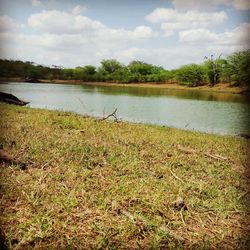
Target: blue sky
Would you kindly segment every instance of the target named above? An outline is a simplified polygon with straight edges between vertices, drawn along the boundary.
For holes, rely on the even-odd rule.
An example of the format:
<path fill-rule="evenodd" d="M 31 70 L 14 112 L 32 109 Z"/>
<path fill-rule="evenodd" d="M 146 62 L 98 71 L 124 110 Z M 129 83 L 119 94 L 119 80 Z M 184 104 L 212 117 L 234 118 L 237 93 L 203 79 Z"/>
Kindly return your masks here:
<path fill-rule="evenodd" d="M 233 52 L 249 48 L 249 39 L 250 25 L 249 21 L 250 1 L 245 0 L 160 0 L 40 0 L 0 0 L 0 27 L 1 57 L 35 62 L 39 64 L 69 67 L 83 66 L 89 64 L 98 66 L 101 60 L 114 58 L 125 64 L 133 60 L 141 60 L 170 69 L 185 64 L 202 62 L 204 57 L 212 54 L 217 55 L 221 53 L 226 56 Z"/>

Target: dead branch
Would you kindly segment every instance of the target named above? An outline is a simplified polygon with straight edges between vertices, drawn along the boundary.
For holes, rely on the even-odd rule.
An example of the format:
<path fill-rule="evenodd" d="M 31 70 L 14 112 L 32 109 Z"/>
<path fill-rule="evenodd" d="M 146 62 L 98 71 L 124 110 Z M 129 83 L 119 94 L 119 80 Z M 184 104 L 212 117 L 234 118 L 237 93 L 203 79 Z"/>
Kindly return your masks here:
<path fill-rule="evenodd" d="M 124 210 L 122 210 L 121 213 L 125 215 L 127 217 L 133 222 L 135 222 L 135 220 L 134 216 L 130 213 Z"/>
<path fill-rule="evenodd" d="M 176 234 L 171 230 L 169 229 L 165 226 L 161 226 L 159 229 L 166 232 L 167 233 L 173 238 L 177 240 L 177 241 L 184 242 L 185 242 L 185 239 L 182 237 Z"/>
<path fill-rule="evenodd" d="M 181 179 L 170 169 L 170 173 L 172 174 L 174 178 L 182 182 L 184 181 Z"/>
<path fill-rule="evenodd" d="M 193 149 L 187 148 L 185 148 L 178 144 L 177 147 L 179 150 L 188 154 L 198 153 Z"/>
<path fill-rule="evenodd" d="M 177 147 L 179 150 L 187 154 L 202 154 L 213 159 L 220 160 L 225 161 L 223 160 L 228 160 L 228 158 L 217 154 L 213 154 L 206 152 L 197 151 L 193 149 L 182 147 L 182 146 L 178 144 Z"/>
<path fill-rule="evenodd" d="M 218 160 L 228 160 L 228 158 L 223 156 L 217 155 L 218 154 L 213 155 L 209 153 L 204 153 L 205 156 Z"/>
<path fill-rule="evenodd" d="M 116 115 L 117 107 L 112 113 L 101 119 L 103 121 L 111 117 L 113 117 L 117 123 L 118 121 L 118 119 Z"/>
<path fill-rule="evenodd" d="M 184 222 L 183 209 L 182 207 L 180 211 L 181 218 L 183 225 L 186 225 L 185 220 Z"/>

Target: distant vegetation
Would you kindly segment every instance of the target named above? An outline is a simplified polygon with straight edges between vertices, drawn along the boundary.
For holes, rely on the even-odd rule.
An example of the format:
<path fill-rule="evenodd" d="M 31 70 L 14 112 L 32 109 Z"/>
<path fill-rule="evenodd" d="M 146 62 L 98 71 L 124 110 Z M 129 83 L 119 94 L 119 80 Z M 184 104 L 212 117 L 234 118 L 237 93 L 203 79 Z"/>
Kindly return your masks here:
<path fill-rule="evenodd" d="M 65 68 L 56 66 L 48 67 L 42 65 L 38 65 L 32 62 L 26 62 L 0 59 L 0 65 L 1 69 L 0 73 L 0 77 L 17 77 L 36 80 L 36 79 L 53 80 L 76 80 L 89 81 L 106 82 L 129 83 L 143 83 L 148 82 L 185 84 L 191 86 L 197 86 L 207 84 L 215 85 L 220 82 L 230 83 L 230 84 L 235 86 L 250 85 L 250 73 L 249 69 L 250 63 L 250 49 L 242 52 L 236 52 L 224 59 L 211 57 L 205 59 L 204 63 L 200 64 L 193 64 L 185 65 L 177 69 L 171 70 L 167 70 L 162 67 L 153 65 L 142 61 L 132 61 L 127 66 L 114 59 L 105 60 L 101 61 L 100 67 L 96 67 L 91 65 L 87 65 L 83 67 L 69 68 Z"/>

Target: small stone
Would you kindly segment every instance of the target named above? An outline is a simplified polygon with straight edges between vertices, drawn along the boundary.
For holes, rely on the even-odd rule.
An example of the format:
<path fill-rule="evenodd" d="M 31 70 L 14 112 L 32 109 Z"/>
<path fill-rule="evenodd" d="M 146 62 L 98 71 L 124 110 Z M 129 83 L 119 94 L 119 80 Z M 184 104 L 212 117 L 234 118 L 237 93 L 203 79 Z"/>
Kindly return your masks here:
<path fill-rule="evenodd" d="M 179 197 L 172 203 L 174 208 L 175 209 L 180 211 L 181 209 L 186 210 L 187 210 L 187 207 L 182 197 Z"/>
<path fill-rule="evenodd" d="M 111 210 L 117 210 L 119 206 L 116 200 L 112 200 L 111 205 Z"/>

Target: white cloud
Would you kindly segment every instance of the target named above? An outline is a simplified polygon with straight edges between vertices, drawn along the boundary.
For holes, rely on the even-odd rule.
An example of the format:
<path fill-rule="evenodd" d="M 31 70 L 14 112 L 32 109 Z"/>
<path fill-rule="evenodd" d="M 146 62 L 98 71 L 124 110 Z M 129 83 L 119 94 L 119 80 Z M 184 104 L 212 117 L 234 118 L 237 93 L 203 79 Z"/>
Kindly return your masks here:
<path fill-rule="evenodd" d="M 246 10 L 250 9 L 250 1 L 248 0 L 209 0 L 211 1 L 203 0 L 184 0 L 186 1 L 180 0 L 173 0 L 172 2 L 174 6 L 176 9 L 184 11 L 192 9 L 199 10 L 205 10 L 210 9 L 213 7 L 221 5 L 231 6 L 238 10 Z"/>
<path fill-rule="evenodd" d="M 85 6 L 78 5 L 74 7 L 72 11 L 72 14 L 75 15 L 79 15 L 85 12 L 87 9 Z"/>
<path fill-rule="evenodd" d="M 41 6 L 42 5 L 41 1 L 37 0 L 31 0 L 31 2 L 32 6 L 37 7 Z"/>
<path fill-rule="evenodd" d="M 250 38 L 248 35 L 250 31 L 250 23 L 244 23 L 229 31 L 220 33 L 216 33 L 204 28 L 187 30 L 179 32 L 179 42 L 174 47 L 162 48 L 142 48 L 134 47 L 116 51 L 114 56 L 123 62 L 127 63 L 135 59 L 144 61 L 169 68 L 176 68 L 184 64 L 195 63 L 200 63 L 204 60 L 204 56 L 213 54 L 216 55 L 222 54 L 226 56 L 236 51 L 241 51 L 250 48 Z"/>
<path fill-rule="evenodd" d="M 101 29 L 97 32 L 95 34 L 96 39 L 98 40 L 110 42 L 114 41 L 122 43 L 130 41 L 134 41 L 138 40 L 149 39 L 157 35 L 152 31 L 153 30 L 149 27 L 145 26 L 139 26 L 134 29 L 135 30 L 115 29 L 105 28 Z"/>
<path fill-rule="evenodd" d="M 154 23 L 160 23 L 161 27 L 164 31 L 166 36 L 172 35 L 174 30 L 178 30 L 200 28 L 205 28 L 210 26 L 214 26 L 223 23 L 227 19 L 227 15 L 224 11 L 216 12 L 204 12 L 194 11 L 180 12 L 177 10 L 169 8 L 156 8 L 153 12 L 146 16 L 146 19 Z"/>
<path fill-rule="evenodd" d="M 17 30 L 22 25 L 17 24 L 14 20 L 9 17 L 5 15 L 4 16 L 0 16 L 0 32 L 13 31 Z"/>
<path fill-rule="evenodd" d="M 106 41 L 124 41 L 142 39 L 147 39 L 151 38 L 155 35 L 150 27 L 144 26 L 138 26 L 134 30 L 118 29 L 113 29 L 106 26 L 100 22 L 79 14 L 75 15 L 78 11 L 78 7 L 77 9 L 73 9 L 73 13 L 60 12 L 55 10 L 51 11 L 44 11 L 40 13 L 31 15 L 28 20 L 29 26 L 41 32 L 52 34 L 80 34 L 84 37 L 89 37 L 89 40 L 100 39 Z"/>
<path fill-rule="evenodd" d="M 31 15 L 28 19 L 28 24 L 29 32 L 25 33 L 12 33 L 10 32 L 0 33 L 0 41 L 3 46 L 1 55 L 10 58 L 18 58 L 24 60 L 29 60 L 46 64 L 54 64 L 74 67 L 78 65 L 91 64 L 97 65 L 101 59 L 112 57 L 114 51 L 121 50 L 132 44 L 152 38 L 156 35 L 151 28 L 143 25 L 138 26 L 131 30 L 121 28 L 117 29 L 111 28 L 98 21 L 89 18 L 79 13 L 77 8 L 70 12 L 62 12 L 54 10 L 50 11 L 43 11 L 39 13 Z M 11 23 L 9 19 L 4 18 L 3 21 Z"/>
<path fill-rule="evenodd" d="M 206 29 L 194 29 L 182 31 L 179 34 L 179 41 L 183 43 L 201 44 L 205 45 L 216 46 L 230 46 L 237 47 L 240 49 L 248 48 L 250 45 L 250 40 L 249 36 L 250 30 L 250 23 L 244 23 L 242 24 L 230 31 L 225 32 L 221 33 L 217 33 L 210 31 Z"/>
<path fill-rule="evenodd" d="M 75 34 L 88 31 L 93 31 L 99 29 L 104 28 L 103 24 L 97 21 L 91 19 L 85 16 L 79 15 L 75 15 L 71 13 L 57 11 L 56 9 L 51 11 L 43 11 L 43 12 L 31 15 L 28 19 L 28 23 L 30 27 L 34 28 L 40 31 L 55 34 L 64 34 L 66 33 L 71 34 Z"/>
<path fill-rule="evenodd" d="M 68 12 L 56 11 L 58 10 L 44 11 L 32 15 L 27 19 L 28 25 L 23 29 L 19 29 L 20 25 L 7 16 L 0 17 L 0 41 L 2 50 L 1 55 L 7 58 L 17 58 L 23 60 L 28 60 L 47 65 L 51 64 L 60 65 L 67 67 L 72 67 L 89 64 L 98 65 L 102 59 L 115 58 L 123 63 L 127 63 L 133 60 L 142 60 L 153 64 L 160 65 L 169 68 L 174 68 L 187 63 L 197 63 L 202 62 L 204 56 L 213 53 L 226 55 L 232 52 L 245 48 L 249 41 L 247 35 L 249 31 L 249 24 L 242 24 L 232 30 L 220 33 L 214 31 L 219 24 L 224 22 L 228 16 L 223 12 L 205 12 L 191 11 L 183 12 L 172 9 L 157 9 L 150 14 L 147 18 L 152 22 L 159 23 L 167 36 L 177 31 L 179 35 L 179 41 L 177 40 L 174 45 L 169 44 L 167 39 L 161 38 L 155 42 L 154 38 L 158 35 L 150 27 L 143 25 L 138 26 L 131 29 L 109 27 L 97 20 L 94 20 L 82 14 L 84 10 L 76 6 L 72 11 Z M 208 29 L 213 26 L 213 31 Z M 25 29 L 25 33 L 20 32 Z M 165 45 L 159 45 L 165 42 Z"/>
<path fill-rule="evenodd" d="M 233 0 L 209 0 L 211 1 L 203 0 L 198 0 L 200 1 L 194 0 L 184 0 L 186 1 L 180 0 L 174 0 L 172 1 L 175 8 L 182 11 L 191 10 L 189 9 L 198 10 L 205 10 L 209 9 L 214 6 L 223 4 L 227 4 Z"/>
<path fill-rule="evenodd" d="M 179 67 L 180 65 L 192 63 L 198 63 L 202 61 L 204 57 L 204 48 L 199 48 L 196 50 L 191 52 L 187 46 L 183 45 L 179 45 L 169 48 L 140 48 L 136 47 L 128 48 L 124 50 L 119 50 L 114 53 L 114 57 L 120 61 L 126 64 L 134 60 L 139 60 L 150 63 L 156 65 L 162 66 L 168 69 L 175 68 Z"/>
<path fill-rule="evenodd" d="M 234 7 L 239 10 L 249 10 L 250 8 L 250 1 L 248 0 L 233 0 L 232 3 L 233 7 Z"/>
<path fill-rule="evenodd" d="M 179 41 L 185 43 L 205 43 L 216 42 L 218 39 L 218 34 L 215 33 L 203 28 L 199 28 L 201 29 L 194 29 L 186 30 L 179 32 Z"/>

